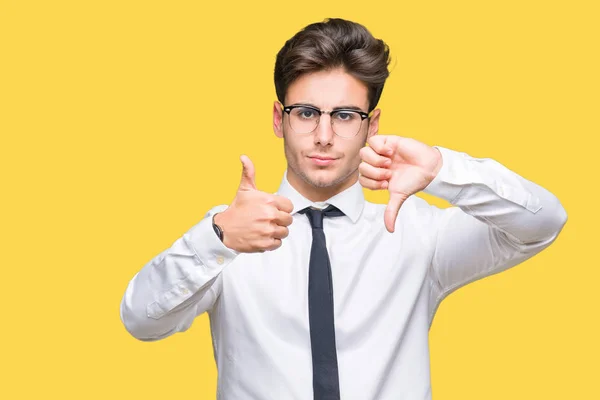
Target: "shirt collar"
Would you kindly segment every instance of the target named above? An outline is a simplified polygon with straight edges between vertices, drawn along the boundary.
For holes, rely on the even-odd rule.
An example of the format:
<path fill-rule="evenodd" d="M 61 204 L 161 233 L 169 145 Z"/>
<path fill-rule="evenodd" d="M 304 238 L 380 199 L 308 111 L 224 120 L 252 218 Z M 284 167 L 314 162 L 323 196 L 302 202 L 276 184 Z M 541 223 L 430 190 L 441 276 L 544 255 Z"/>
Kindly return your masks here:
<path fill-rule="evenodd" d="M 319 208 L 326 204 L 330 204 L 336 207 L 349 217 L 353 223 L 356 223 L 363 209 L 365 200 L 362 188 L 359 181 L 350 187 L 323 202 L 313 202 L 306 198 L 291 186 L 287 178 L 287 168 L 282 179 L 279 189 L 276 194 L 286 197 L 291 201 L 294 207 L 292 213 L 292 215 L 307 207 L 312 206 Z"/>

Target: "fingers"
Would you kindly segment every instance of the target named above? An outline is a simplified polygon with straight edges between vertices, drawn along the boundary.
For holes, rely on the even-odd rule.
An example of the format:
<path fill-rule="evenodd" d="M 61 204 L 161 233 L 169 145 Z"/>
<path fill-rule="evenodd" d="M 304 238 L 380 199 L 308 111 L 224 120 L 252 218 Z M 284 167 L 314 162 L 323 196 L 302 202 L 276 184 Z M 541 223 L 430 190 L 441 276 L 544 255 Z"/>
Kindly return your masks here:
<path fill-rule="evenodd" d="M 271 251 L 275 250 L 280 247 L 281 247 L 282 243 L 282 240 L 277 238 L 272 238 L 267 245 L 265 245 L 263 252 L 266 251 Z"/>
<path fill-rule="evenodd" d="M 392 165 L 392 161 L 390 158 L 383 156 L 377 153 L 373 148 L 369 147 L 363 147 L 360 151 L 360 156 L 363 161 L 376 167 L 386 168 Z"/>
<path fill-rule="evenodd" d="M 261 226 L 260 231 L 260 236 L 253 246 L 255 251 L 261 252 L 274 250 L 278 248 L 282 245 L 282 240 L 289 236 L 289 229 L 285 226 L 281 226 L 273 222 L 268 222 Z"/>
<path fill-rule="evenodd" d="M 395 229 L 395 223 L 399 210 L 405 199 L 401 196 L 394 193 L 390 193 L 390 198 L 384 213 L 384 222 L 387 230 L 391 233 L 393 233 Z"/>
<path fill-rule="evenodd" d="M 287 227 L 283 226 L 275 225 L 274 228 L 273 237 L 277 239 L 282 239 L 286 238 L 289 234 L 289 230 Z"/>
<path fill-rule="evenodd" d="M 389 156 L 393 154 L 393 144 L 387 142 L 388 136 L 378 135 L 373 135 L 366 141 L 372 149 L 380 155 Z"/>
<path fill-rule="evenodd" d="M 293 217 L 290 213 L 278 210 L 275 217 L 272 221 L 277 225 L 285 227 L 291 225 L 293 221 Z"/>
<path fill-rule="evenodd" d="M 359 165 L 359 173 L 365 177 L 374 180 L 385 180 L 390 179 L 392 175 L 392 171 L 388 169 L 376 167 L 369 164 L 365 162 L 361 162 Z"/>
<path fill-rule="evenodd" d="M 254 248 L 253 252 L 259 252 L 272 251 L 282 246 L 282 240 L 289 236 L 289 229 L 285 226 L 281 226 L 273 222 L 265 224 L 261 227 L 260 234 L 261 238 L 257 240 L 253 246 Z"/>
<path fill-rule="evenodd" d="M 281 226 L 272 222 L 270 229 L 270 233 L 267 238 L 264 238 L 261 252 L 268 251 L 272 251 L 282 246 L 282 239 L 285 239 L 289 234 L 289 229 L 285 226 Z"/>
<path fill-rule="evenodd" d="M 252 251 L 252 252 L 256 252 L 263 253 L 266 251 L 272 251 L 282 246 L 282 240 L 277 238 L 268 238 L 270 239 L 263 240 L 262 245 L 258 248 Z"/>
<path fill-rule="evenodd" d="M 255 180 L 255 171 L 254 166 L 252 162 L 246 155 L 242 155 L 240 158 L 243 168 L 242 172 L 242 176 L 239 188 L 241 190 L 251 190 L 256 189 Z"/>
<path fill-rule="evenodd" d="M 373 190 L 378 190 L 387 189 L 388 185 L 388 181 L 386 180 L 374 180 L 360 175 L 359 177 L 359 181 L 362 186 L 368 189 Z"/>
<path fill-rule="evenodd" d="M 278 209 L 279 210 L 287 213 L 291 213 L 293 210 L 293 205 L 291 201 L 287 198 L 282 196 L 276 195 L 270 195 L 272 198 L 275 205 Z"/>

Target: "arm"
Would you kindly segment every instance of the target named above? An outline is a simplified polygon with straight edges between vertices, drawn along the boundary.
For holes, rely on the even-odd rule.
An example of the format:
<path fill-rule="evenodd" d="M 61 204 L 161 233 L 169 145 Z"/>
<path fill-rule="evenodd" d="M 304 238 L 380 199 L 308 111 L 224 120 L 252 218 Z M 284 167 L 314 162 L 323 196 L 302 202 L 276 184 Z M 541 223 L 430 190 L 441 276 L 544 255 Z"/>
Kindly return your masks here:
<path fill-rule="evenodd" d="M 288 227 L 292 222 L 293 205 L 289 199 L 257 190 L 254 181 L 254 166 L 248 157 L 242 155 L 243 173 L 237 193 L 230 206 L 223 205 L 215 207 L 208 212 L 203 219 L 169 247 L 149 261 L 130 281 L 121 302 L 120 313 L 121 319 L 128 332 L 139 340 L 154 341 L 188 329 L 197 316 L 211 309 L 220 295 L 222 284 L 221 271 L 241 253 L 250 253 L 274 250 L 281 246 L 282 241 L 289 233 Z M 224 243 L 219 239 L 212 227 L 212 216 L 218 212 L 214 222 L 224 229 Z"/>
<path fill-rule="evenodd" d="M 437 175 L 423 191 L 446 200 L 453 206 L 446 209 L 432 208 L 437 234 L 436 245 L 431 264 L 432 292 L 430 308 L 430 324 L 441 301 L 457 288 L 481 278 L 500 272 L 525 261 L 549 246 L 558 236 L 567 220 L 567 215 L 559 200 L 546 189 L 522 177 L 490 158 L 475 158 L 463 153 L 435 146 L 442 153 L 443 163 Z"/>
<path fill-rule="evenodd" d="M 173 243 L 171 247 L 163 251 L 147 263 L 130 281 L 121 302 L 120 309 L 121 320 L 129 333 L 136 338 L 143 341 L 155 341 L 188 329 L 191 325 L 195 317 L 211 309 L 220 293 L 220 273 L 240 253 L 227 247 L 219 240 L 212 227 L 212 215 L 227 208 L 222 205 L 211 209 L 200 222 Z"/>

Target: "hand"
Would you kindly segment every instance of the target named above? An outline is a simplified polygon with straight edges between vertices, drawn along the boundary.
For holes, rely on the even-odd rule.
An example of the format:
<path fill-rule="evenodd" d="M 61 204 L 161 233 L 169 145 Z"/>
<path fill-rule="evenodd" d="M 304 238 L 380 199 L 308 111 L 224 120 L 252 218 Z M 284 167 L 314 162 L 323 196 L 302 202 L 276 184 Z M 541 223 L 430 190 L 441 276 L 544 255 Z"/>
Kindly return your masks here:
<path fill-rule="evenodd" d="M 289 232 L 287 227 L 292 223 L 293 219 L 290 213 L 293 211 L 293 205 L 290 200 L 282 196 L 271 194 L 257 190 L 255 183 L 255 172 L 253 162 L 246 156 L 240 156 L 243 168 L 241 181 L 236 196 L 228 208 L 215 216 L 215 223 L 221 227 L 224 233 L 223 242 L 226 246 L 239 252 L 252 253 L 278 249 L 282 244 L 282 239 L 288 236 Z"/>
<path fill-rule="evenodd" d="M 373 135 L 368 140 L 369 147 L 362 148 L 360 154 L 362 161 L 359 167 L 359 180 L 362 186 L 373 190 L 388 189 L 390 196 L 384 216 L 385 226 L 389 232 L 394 232 L 394 226 L 400 208 L 405 200 L 410 196 L 426 188 L 442 167 L 442 156 L 439 150 L 413 139 L 390 135 Z"/>

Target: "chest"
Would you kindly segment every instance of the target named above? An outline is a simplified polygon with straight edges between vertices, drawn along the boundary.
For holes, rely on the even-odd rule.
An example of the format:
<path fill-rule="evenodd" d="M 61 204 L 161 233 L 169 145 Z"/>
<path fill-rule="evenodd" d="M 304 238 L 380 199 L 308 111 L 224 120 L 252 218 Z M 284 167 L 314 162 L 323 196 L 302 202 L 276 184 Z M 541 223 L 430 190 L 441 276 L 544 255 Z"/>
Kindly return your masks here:
<path fill-rule="evenodd" d="M 391 234 L 382 227 L 370 224 L 349 229 L 337 221 L 330 223 L 323 228 L 331 267 L 336 329 L 358 329 L 362 323 L 367 323 L 373 314 L 385 316 L 385 309 L 400 311 L 413 303 L 421 296 L 431 257 L 431 246 L 401 230 Z M 308 280 L 312 232 L 308 224 L 299 223 L 292 229 L 280 248 L 271 252 L 239 255 L 223 272 L 223 284 L 221 303 L 222 311 L 231 320 L 261 325 L 267 327 L 271 325 L 278 329 L 285 325 L 301 330 L 308 330 Z"/>

